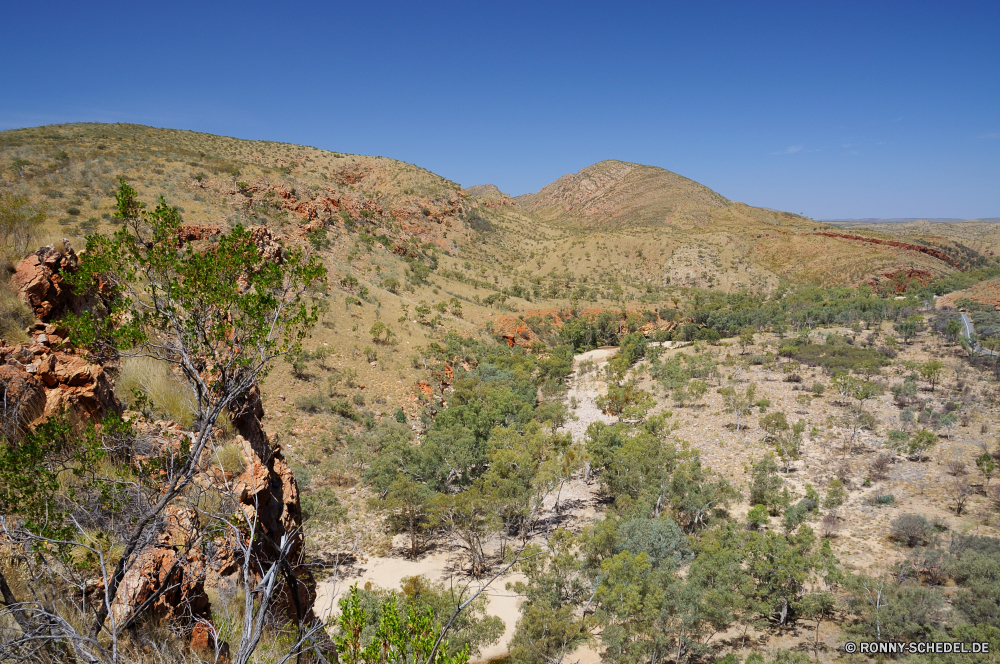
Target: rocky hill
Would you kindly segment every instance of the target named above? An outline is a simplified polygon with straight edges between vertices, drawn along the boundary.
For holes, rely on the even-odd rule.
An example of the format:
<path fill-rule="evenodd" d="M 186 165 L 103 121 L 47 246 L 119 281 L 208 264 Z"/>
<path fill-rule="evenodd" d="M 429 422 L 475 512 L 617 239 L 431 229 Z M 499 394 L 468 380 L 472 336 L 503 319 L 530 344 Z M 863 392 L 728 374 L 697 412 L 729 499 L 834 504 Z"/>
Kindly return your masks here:
<path fill-rule="evenodd" d="M 588 167 L 577 173 L 564 176 L 535 193 L 517 197 L 517 202 L 525 209 L 547 221 L 566 226 L 607 230 L 617 228 L 703 225 L 710 221 L 713 213 L 733 203 L 710 189 L 689 179 L 661 168 L 612 160 L 606 160 Z"/>
<path fill-rule="evenodd" d="M 900 543 L 896 516 L 927 515 L 919 525 L 929 548 L 942 532 L 994 535 L 1000 492 L 969 482 L 984 458 L 1000 459 L 991 437 L 997 425 L 995 364 L 971 356 L 955 334 L 955 314 L 924 308 L 935 298 L 907 290 L 941 278 L 972 283 L 995 269 L 987 238 L 976 244 L 960 233 L 929 235 L 926 228 L 836 228 L 796 215 L 740 204 L 667 170 L 615 161 L 601 162 L 516 200 L 489 184 L 466 188 L 399 160 L 136 126 L 92 124 L 0 131 L 0 189 L 4 204 L 43 213 L 29 250 L 6 256 L 12 278 L 0 280 L 0 374 L 6 437 L 66 412 L 77 429 L 121 413 L 136 423 L 141 445 L 113 452 L 129 474 L 185 450 L 199 421 L 191 412 L 192 389 L 154 357 L 99 361 L 76 348 L 58 317 L 90 306 L 66 288 L 61 275 L 74 270 L 88 236 L 120 230 L 115 197 L 124 179 L 149 208 L 160 198 L 182 216 L 175 245 L 201 251 L 240 224 L 264 259 L 279 263 L 286 249 L 301 249 L 322 259 L 328 278 L 305 292 L 320 317 L 300 350 L 287 355 L 218 425 L 221 444 L 196 476 L 189 510 L 172 512 L 136 564 L 112 616 L 148 601 L 196 650 L 209 647 L 227 623 L 215 614 L 232 601 L 241 560 L 262 568 L 275 561 L 274 543 L 293 533 L 287 554 L 300 587 L 280 599 L 286 613 L 330 615 L 345 578 L 374 586 L 441 593 L 410 574 L 464 583 L 493 570 L 515 539 L 542 545 L 558 527 L 577 537 L 648 538 L 614 520 L 654 504 L 656 519 L 638 519 L 641 527 L 683 526 L 686 532 L 647 531 L 676 543 L 678 565 L 696 554 L 684 543 L 729 531 L 738 561 L 754 546 L 797 546 L 795 559 L 812 571 L 780 598 L 760 579 L 741 579 L 731 588 L 745 607 L 698 637 L 720 654 L 760 645 L 805 648 L 829 662 L 858 603 L 838 588 L 837 608 L 813 614 L 795 600 L 825 583 L 818 562 L 836 554 L 851 575 L 910 560 L 898 573 L 927 580 L 931 563 Z M 479 613 L 481 657 L 505 657 L 514 632 L 530 626 L 509 593 L 494 598 L 506 627 Z M 203 521 L 207 512 L 230 515 L 238 511 L 259 517 L 271 546 L 240 552 Z M 597 637 L 586 646 L 578 638 L 553 660 L 596 662 Z M 662 568 L 657 578 L 697 584 L 700 577 Z M 579 638 L 596 616 L 580 606 Z M 980 335 L 999 324 L 991 316 L 976 321 Z M 581 590 L 601 605 L 604 617 L 615 602 Z M 515 471 L 496 478 L 508 451 Z M 612 476 L 634 472 L 636 479 L 613 486 Z M 641 493 L 670 484 L 671 497 Z M 578 560 L 569 576 L 592 573 Z M 256 573 L 243 580 L 252 587 L 266 578 Z M 691 584 L 689 597 L 711 596 Z M 89 597 L 102 588 L 81 582 Z"/>

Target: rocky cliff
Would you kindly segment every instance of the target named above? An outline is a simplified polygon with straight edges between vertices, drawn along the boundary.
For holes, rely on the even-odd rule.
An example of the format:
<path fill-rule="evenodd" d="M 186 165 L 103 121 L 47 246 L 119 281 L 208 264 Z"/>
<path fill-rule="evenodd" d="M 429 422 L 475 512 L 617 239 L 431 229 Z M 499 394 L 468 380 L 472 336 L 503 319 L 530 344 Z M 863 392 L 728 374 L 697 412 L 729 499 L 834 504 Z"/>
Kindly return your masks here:
<path fill-rule="evenodd" d="M 237 445 L 246 464 L 243 472 L 233 477 L 214 465 L 208 452 L 194 481 L 198 489 L 233 500 L 233 509 L 255 524 L 255 534 L 238 543 L 204 527 L 198 511 L 188 506 L 168 506 L 155 537 L 137 555 L 125 577 L 110 614 L 120 622 L 145 602 L 151 602 L 151 616 L 186 626 L 194 649 L 212 646 L 211 630 L 207 626 L 213 613 L 207 590 L 237 587 L 243 582 L 243 568 L 249 569 L 255 584 L 277 558 L 277 545 L 284 537 L 292 540 L 288 564 L 282 566 L 283 587 L 276 606 L 291 620 L 310 619 L 315 595 L 313 578 L 305 564 L 301 513 L 297 481 L 274 439 L 260 425 L 265 412 L 256 386 L 229 410 L 234 433 L 227 443 Z M 74 349 L 57 319 L 67 311 L 83 311 L 90 301 L 71 292 L 61 274 L 76 267 L 78 258 L 67 242 L 58 247 L 44 246 L 21 262 L 12 278 L 20 298 L 32 308 L 39 320 L 29 329 L 33 343 L 13 346 L 0 339 L 0 436 L 9 441 L 48 418 L 62 412 L 74 426 L 100 425 L 111 414 L 129 421 L 139 443 L 128 452 L 128 462 L 138 466 L 155 457 L 181 452 L 192 434 L 173 421 L 149 421 L 140 414 L 126 410 L 113 391 L 117 365 L 93 364 L 82 350 Z M 255 241 L 265 254 L 276 246 L 267 232 L 255 234 Z M 98 599 L 104 586 L 99 578 L 88 589 Z M 180 242 L 205 239 L 190 232 Z M 242 551 L 251 552 L 248 561 Z"/>

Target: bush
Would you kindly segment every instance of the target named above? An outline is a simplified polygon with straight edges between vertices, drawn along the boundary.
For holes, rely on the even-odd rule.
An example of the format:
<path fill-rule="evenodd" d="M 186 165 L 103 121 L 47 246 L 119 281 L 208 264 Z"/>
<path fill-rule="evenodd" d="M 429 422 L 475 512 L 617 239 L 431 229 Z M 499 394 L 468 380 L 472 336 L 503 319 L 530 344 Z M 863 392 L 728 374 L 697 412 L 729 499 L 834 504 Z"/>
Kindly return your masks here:
<path fill-rule="evenodd" d="M 308 525 L 321 524 L 335 524 L 345 519 L 347 515 L 347 508 L 340 503 L 339 499 L 332 489 L 325 487 L 313 490 L 307 489 L 301 492 L 301 502 L 302 518 Z"/>
<path fill-rule="evenodd" d="M 816 344 L 809 344 L 797 347 L 793 357 L 801 363 L 811 366 L 818 366 L 822 367 L 832 374 L 852 372 L 867 366 L 878 368 L 891 362 L 877 351 L 871 349 L 857 348 L 836 339 L 834 343 Z"/>
<path fill-rule="evenodd" d="M 297 408 L 306 412 L 313 413 L 329 412 L 331 405 L 330 399 L 321 393 L 317 393 L 312 395 L 306 395 L 295 399 L 294 404 Z"/>
<path fill-rule="evenodd" d="M 617 541 L 614 548 L 614 554 L 628 551 L 635 555 L 646 553 L 653 566 L 673 569 L 678 567 L 692 556 L 684 533 L 677 523 L 670 518 L 651 519 L 644 517 L 636 517 L 620 521 L 617 528 Z"/>
<path fill-rule="evenodd" d="M 758 530 L 769 522 L 769 518 L 767 508 L 761 504 L 757 504 L 748 513 L 747 518 L 748 528 L 751 530 Z"/>
<path fill-rule="evenodd" d="M 872 478 L 878 480 L 882 480 L 887 478 L 892 464 L 892 455 L 883 453 L 876 456 L 869 465 L 869 473 Z"/>
<path fill-rule="evenodd" d="M 472 230 L 482 233 L 490 233 L 493 229 L 493 224 L 487 219 L 477 210 L 473 209 L 468 211 L 465 216 L 466 222 Z"/>
<path fill-rule="evenodd" d="M 925 517 L 914 514 L 902 514 L 891 522 L 891 538 L 909 547 L 928 544 L 933 540 L 934 527 Z"/>
<path fill-rule="evenodd" d="M 889 506 L 894 504 L 894 495 L 890 494 L 877 494 L 877 493 L 870 496 L 865 502 L 870 506 L 876 507 Z"/>

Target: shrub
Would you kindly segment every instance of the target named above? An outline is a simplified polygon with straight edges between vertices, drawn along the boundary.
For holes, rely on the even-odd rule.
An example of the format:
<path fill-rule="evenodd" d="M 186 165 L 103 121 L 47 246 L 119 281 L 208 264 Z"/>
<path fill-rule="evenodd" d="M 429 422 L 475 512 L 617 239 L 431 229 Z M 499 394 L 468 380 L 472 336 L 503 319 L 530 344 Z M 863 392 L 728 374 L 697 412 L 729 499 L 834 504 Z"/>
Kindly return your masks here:
<path fill-rule="evenodd" d="M 872 478 L 878 480 L 882 480 L 887 478 L 892 464 L 892 456 L 889 454 L 881 453 L 872 460 L 869 466 L 869 473 Z"/>
<path fill-rule="evenodd" d="M 769 518 L 767 508 L 761 504 L 757 504 L 748 513 L 747 518 L 748 528 L 751 530 L 758 530 L 769 522 Z"/>
<path fill-rule="evenodd" d="M 832 374 L 851 372 L 866 366 L 876 368 L 887 365 L 891 362 L 876 350 L 852 347 L 841 340 L 835 340 L 834 343 L 816 344 L 809 344 L 796 347 L 795 353 L 792 357 L 801 363 L 811 366 L 821 366 Z"/>
<path fill-rule="evenodd" d="M 874 493 L 865 501 L 869 506 L 878 507 L 894 505 L 895 500 L 893 494 L 882 494 Z"/>
<path fill-rule="evenodd" d="M 312 395 L 306 395 L 295 399 L 294 404 L 297 408 L 306 412 L 313 413 L 329 412 L 331 405 L 329 398 L 319 392 Z"/>
<path fill-rule="evenodd" d="M 345 519 L 347 515 L 347 508 L 340 503 L 339 499 L 332 489 L 325 487 L 313 490 L 307 489 L 301 492 L 302 520 L 310 525 L 319 524 L 335 524 Z"/>
<path fill-rule="evenodd" d="M 909 547 L 929 544 L 933 538 L 934 527 L 925 517 L 914 514 L 902 514 L 891 522 L 891 538 Z"/>
<path fill-rule="evenodd" d="M 968 471 L 966 462 L 957 458 L 952 458 L 947 462 L 948 472 L 954 476 L 966 475 Z"/>
<path fill-rule="evenodd" d="M 28 197 L 7 192 L 0 192 L 0 268 L 4 267 L 2 262 L 20 260 L 30 248 L 37 230 L 45 220 L 47 206 L 43 204 L 35 206 L 31 204 Z"/>
<path fill-rule="evenodd" d="M 481 214 L 478 210 L 472 209 L 467 212 L 465 216 L 466 222 L 472 230 L 482 233 L 488 233 L 492 231 L 493 227 L 492 223 Z"/>
<path fill-rule="evenodd" d="M 407 418 L 405 413 L 401 407 L 396 410 L 395 414 L 395 418 L 396 422 L 403 424 L 407 423 Z"/>
<path fill-rule="evenodd" d="M 825 390 L 825 385 L 821 382 L 817 381 L 813 383 L 811 389 L 812 393 L 817 396 L 821 396 Z"/>
<path fill-rule="evenodd" d="M 847 495 L 843 481 L 839 479 L 833 479 L 828 484 L 826 497 L 823 502 L 823 507 L 827 509 L 834 510 L 841 506 L 846 499 Z"/>
<path fill-rule="evenodd" d="M 840 530 L 840 520 L 835 514 L 825 514 L 821 520 L 820 524 L 821 536 L 828 538 L 836 534 L 836 532 Z"/>

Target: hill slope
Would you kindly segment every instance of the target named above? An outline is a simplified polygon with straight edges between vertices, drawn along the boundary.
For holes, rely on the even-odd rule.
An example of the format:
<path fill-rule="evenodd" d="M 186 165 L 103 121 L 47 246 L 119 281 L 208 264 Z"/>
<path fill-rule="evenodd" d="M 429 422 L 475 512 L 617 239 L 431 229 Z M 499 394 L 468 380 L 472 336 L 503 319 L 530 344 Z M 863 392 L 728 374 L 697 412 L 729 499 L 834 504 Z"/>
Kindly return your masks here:
<path fill-rule="evenodd" d="M 712 212 L 732 204 L 726 198 L 692 180 L 661 168 L 611 160 L 606 160 L 588 167 L 575 174 L 563 176 L 537 193 L 520 196 L 516 200 L 525 209 L 545 220 L 562 225 L 590 228 L 656 227 L 675 223 L 696 224 L 709 222 Z"/>
<path fill-rule="evenodd" d="M 187 224 L 221 226 L 263 224 L 282 237 L 311 244 L 324 253 L 333 272 L 356 279 L 372 293 L 397 283 L 406 286 L 397 297 L 410 307 L 439 302 L 445 293 L 466 302 L 465 326 L 489 319 L 496 305 L 516 310 L 538 306 L 565 306 L 571 299 L 610 306 L 638 298 L 653 304 L 681 297 L 687 287 L 771 289 L 781 280 L 853 284 L 903 267 L 937 275 L 951 272 L 955 266 L 925 253 L 820 233 L 832 228 L 797 215 L 736 203 L 698 183 L 661 168 L 607 160 L 555 181 L 538 192 L 512 199 L 491 184 L 464 189 L 424 169 L 393 159 L 330 152 L 308 147 L 130 125 L 79 124 L 42 127 L 0 132 L 0 186 L 49 205 L 49 222 L 41 241 L 67 237 L 79 247 L 85 234 L 114 229 L 113 197 L 118 177 L 124 177 L 150 202 L 161 195 L 181 209 Z M 433 252 L 434 279 L 408 279 L 413 259 Z M 478 303 L 495 292 L 502 302 Z"/>

